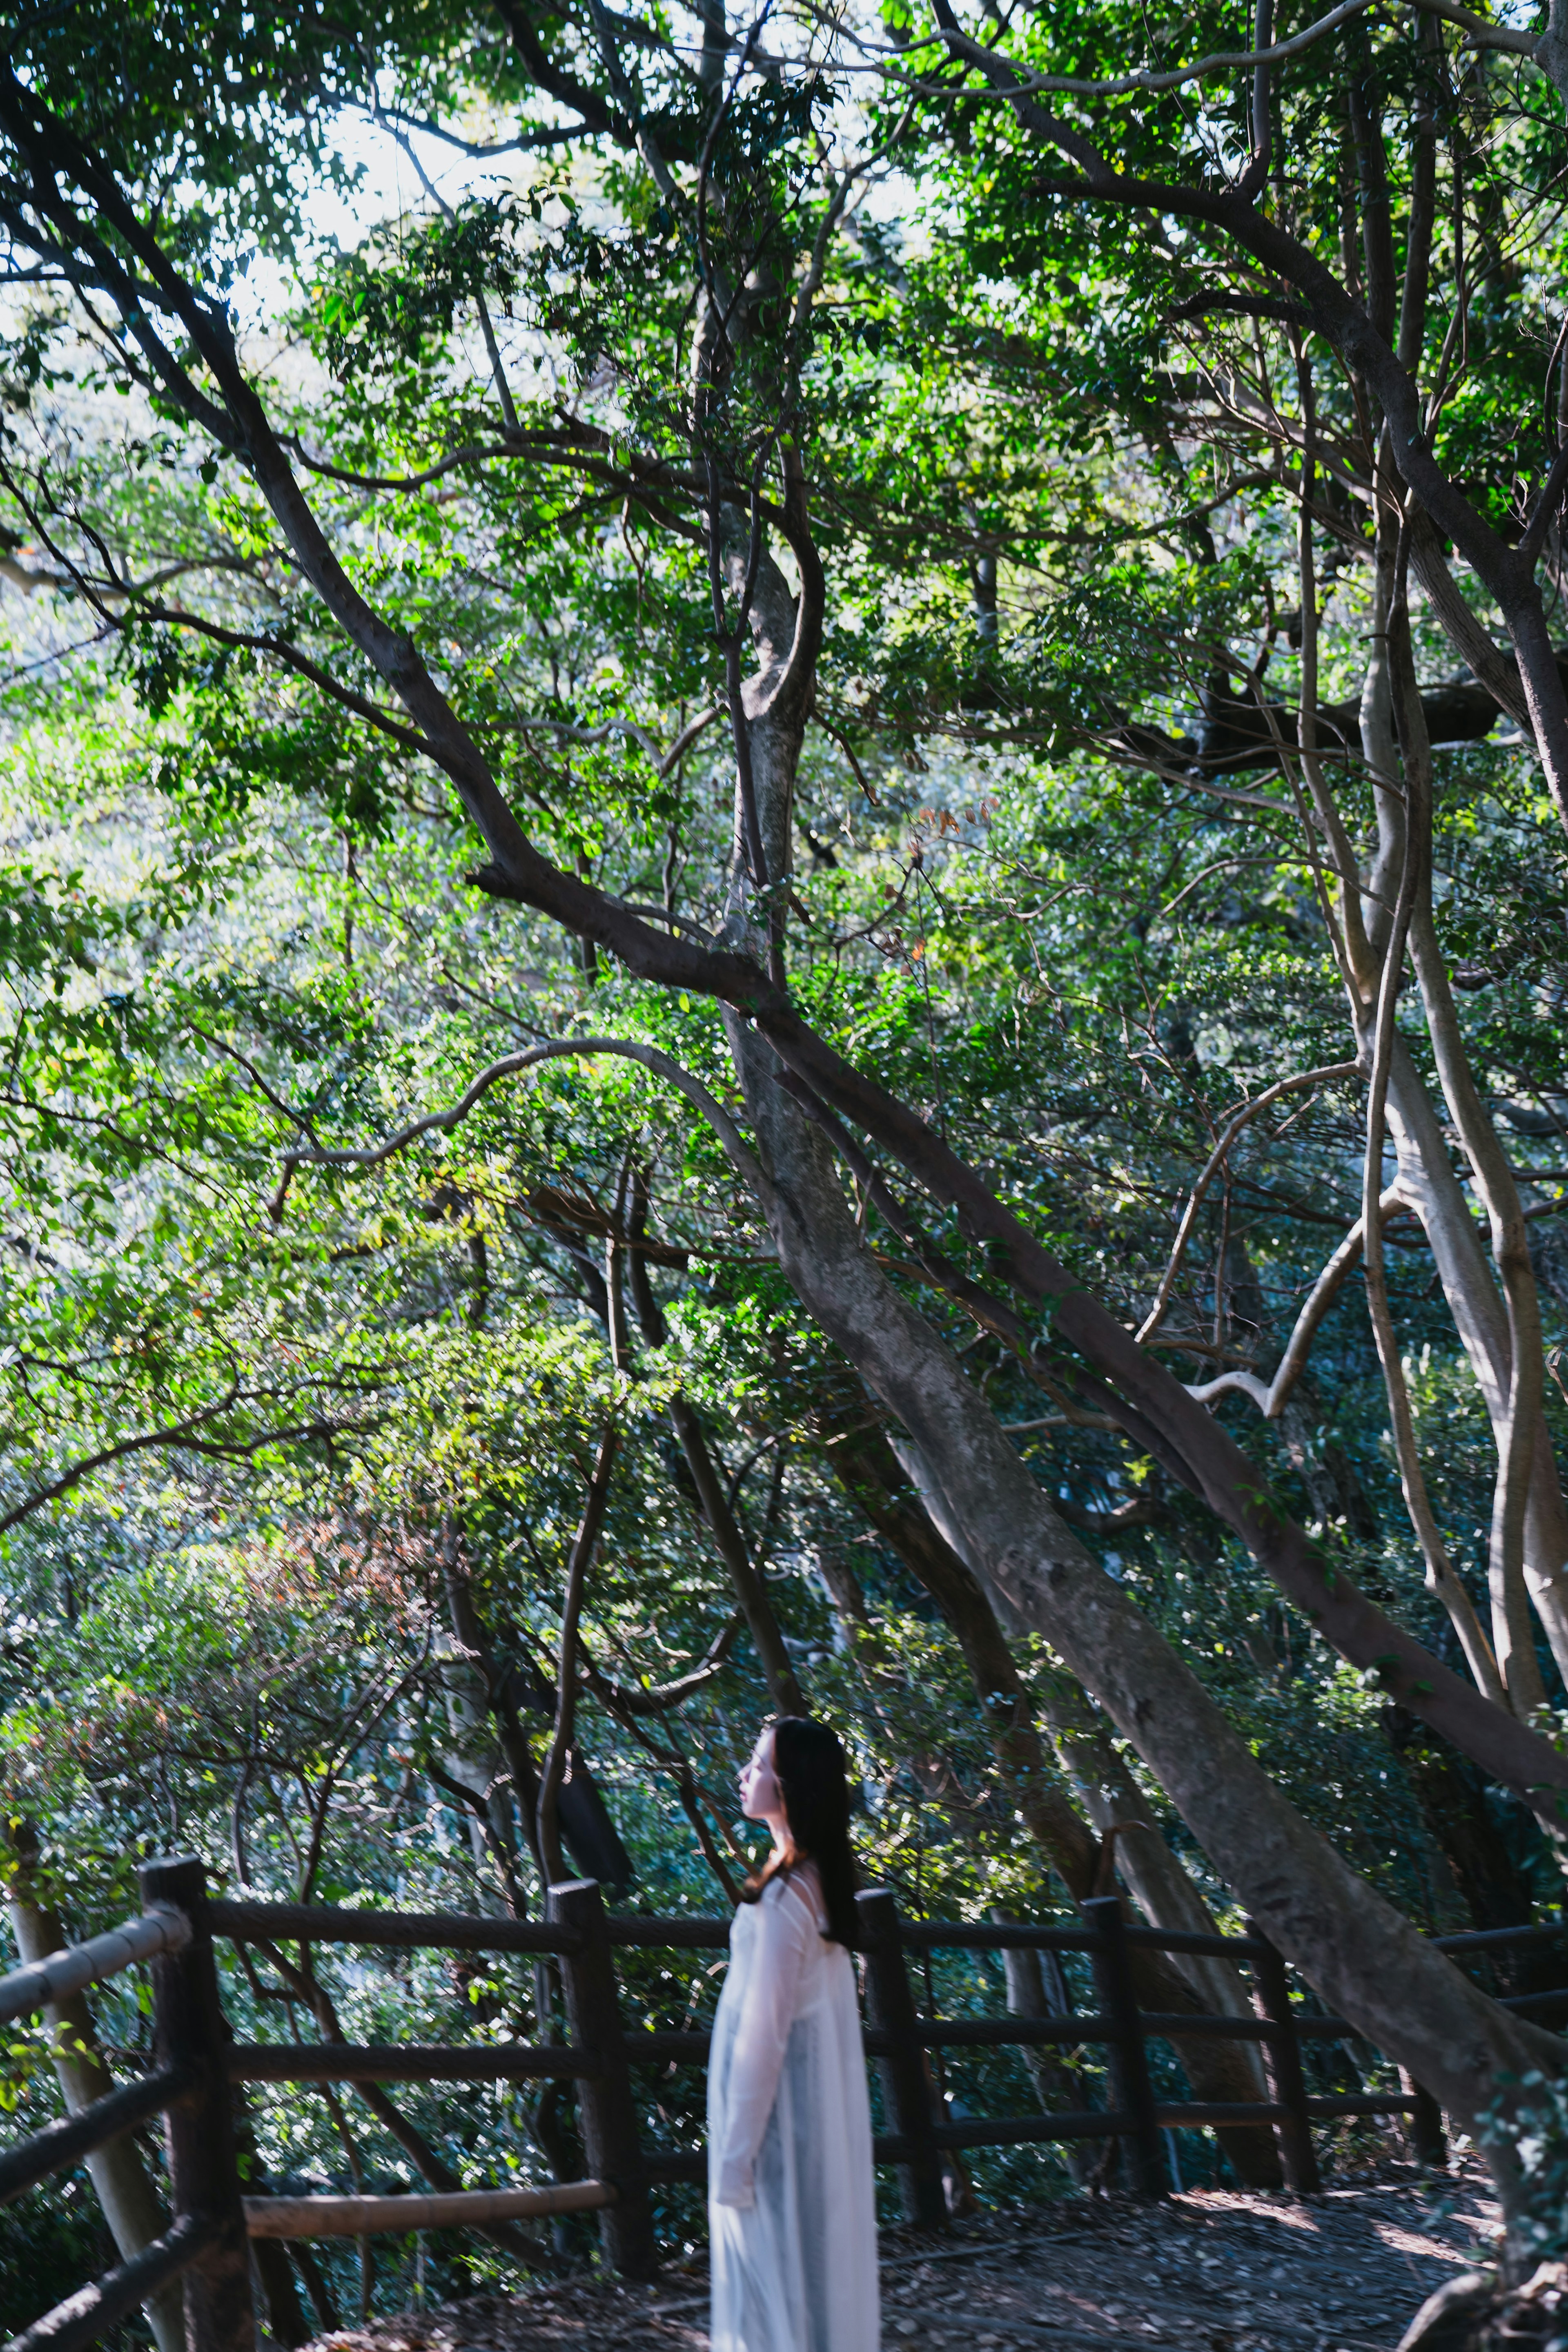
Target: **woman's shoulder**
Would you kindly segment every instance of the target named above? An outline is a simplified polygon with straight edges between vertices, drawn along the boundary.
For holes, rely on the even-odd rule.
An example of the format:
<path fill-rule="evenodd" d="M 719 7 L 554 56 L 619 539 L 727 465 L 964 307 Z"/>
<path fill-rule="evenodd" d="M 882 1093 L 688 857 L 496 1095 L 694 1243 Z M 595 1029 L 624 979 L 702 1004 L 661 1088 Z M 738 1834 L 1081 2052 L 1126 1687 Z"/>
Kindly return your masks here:
<path fill-rule="evenodd" d="M 764 1890 L 762 1901 L 790 1906 L 788 1916 L 820 1931 L 827 1921 L 816 1864 L 808 1859 L 777 1873 Z"/>

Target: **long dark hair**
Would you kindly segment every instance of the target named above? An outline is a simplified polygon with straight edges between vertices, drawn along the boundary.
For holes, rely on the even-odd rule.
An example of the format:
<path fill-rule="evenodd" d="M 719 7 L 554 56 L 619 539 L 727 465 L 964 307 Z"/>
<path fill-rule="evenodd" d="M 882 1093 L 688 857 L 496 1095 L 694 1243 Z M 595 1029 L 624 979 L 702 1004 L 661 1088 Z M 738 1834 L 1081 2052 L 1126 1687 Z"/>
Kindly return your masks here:
<path fill-rule="evenodd" d="M 828 1919 L 827 1937 L 849 1948 L 856 1943 L 855 1892 L 857 1874 L 849 1832 L 850 1801 L 844 1750 L 836 1734 L 824 1723 L 804 1717 L 782 1717 L 775 1723 L 773 1769 L 783 1798 L 789 1843 L 784 1853 L 774 1853 L 761 1871 L 747 1880 L 741 1900 L 755 1902 L 771 1877 L 808 1860 L 815 1864 Z"/>

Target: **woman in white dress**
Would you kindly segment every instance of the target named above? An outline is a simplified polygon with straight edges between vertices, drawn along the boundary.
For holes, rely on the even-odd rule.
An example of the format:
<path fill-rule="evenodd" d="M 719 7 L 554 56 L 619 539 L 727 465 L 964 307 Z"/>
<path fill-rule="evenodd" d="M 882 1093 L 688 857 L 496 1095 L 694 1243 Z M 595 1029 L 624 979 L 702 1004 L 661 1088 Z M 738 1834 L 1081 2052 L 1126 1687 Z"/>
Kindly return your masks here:
<path fill-rule="evenodd" d="M 731 1927 L 731 1961 L 713 2028 L 708 2091 L 709 2206 L 712 2276 L 711 2352 L 878 2352 L 880 2326 L 871 2120 L 853 1966 L 854 1882 L 843 1749 L 826 1725 L 787 1717 L 763 1731 L 739 1782 L 743 1812 L 771 1829 L 773 1853 L 747 1887 Z"/>

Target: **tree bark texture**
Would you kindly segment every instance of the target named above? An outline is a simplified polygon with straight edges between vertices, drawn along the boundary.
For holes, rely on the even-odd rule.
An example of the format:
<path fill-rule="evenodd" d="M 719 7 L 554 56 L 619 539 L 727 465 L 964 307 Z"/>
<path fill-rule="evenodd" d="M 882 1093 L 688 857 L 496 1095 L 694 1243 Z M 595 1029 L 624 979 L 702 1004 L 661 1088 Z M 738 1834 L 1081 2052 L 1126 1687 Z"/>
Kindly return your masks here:
<path fill-rule="evenodd" d="M 1328 2003 L 1429 2086 L 1449 2112 L 1472 2119 L 1496 2096 L 1498 2074 L 1562 2064 L 1563 2045 L 1491 2003 L 1359 1877 L 1275 1788 L 1195 1676 L 1065 1528 L 941 1339 L 894 1290 L 865 1249 L 824 1148 L 777 1085 L 777 1064 L 759 1040 L 732 1023 L 732 1047 L 773 1183 L 772 1231 L 785 1273 L 816 1318 L 921 1447 L 983 1578 L 1049 1641 L 1149 1766 L 1218 1874 Z"/>
<path fill-rule="evenodd" d="M 782 1271 L 810 1312 L 919 1451 L 975 1573 L 1053 1647 L 1161 1783 L 1216 1872 L 1324 1999 L 1432 2090 L 1448 2111 L 1473 2120 L 1497 2095 L 1498 2075 L 1563 2063 L 1563 2043 L 1509 2014 L 1478 1990 L 1356 1874 L 1270 1781 L 1197 1677 L 1066 1528 L 946 1344 L 878 1267 L 855 1223 L 820 1128 L 803 1115 L 771 1043 L 729 1009 L 726 1031 L 766 1173 L 765 1211 Z M 759 820 L 768 857 L 779 857 L 805 715 L 756 691 L 752 728 Z M 928 1164 L 960 1175 L 966 1202 L 1007 1235 L 1014 1268 L 1058 1297 L 1057 1326 L 1084 1324 L 1090 1304 L 1053 1265 L 935 1139 Z M 728 937 L 750 946 L 743 889 L 733 890 Z M 1130 1336 L 1114 1326 L 1116 1341 L 1136 1355 Z M 1514 2182 L 1499 2158 L 1505 2200 Z M 1094 1326 L 1113 1320 L 1094 1304 Z"/>
<path fill-rule="evenodd" d="M 941 1609 L 957 1635 L 1003 1784 L 1043 1856 L 1079 1903 L 1111 1889 L 1100 1880 L 1107 1837 L 1134 1900 L 1151 1926 L 1207 1934 L 1219 1932 L 1199 1893 L 1167 1846 L 1139 1789 L 1096 1721 L 1082 1692 L 1059 1673 L 1043 1697 L 1060 1769 L 1076 1787 L 1089 1821 L 1062 1794 L 1036 1724 L 1034 1696 L 1025 1685 L 985 1587 L 909 1490 L 900 1496 L 900 1466 L 886 1441 L 874 1433 L 859 1432 L 828 1444 L 831 1458 L 849 1494 Z M 1248 2014 L 1250 1996 L 1239 1970 L 1224 1960 L 1137 1951 L 1133 1957 L 1143 2006 L 1233 2016 Z M 1269 2093 L 1256 2044 L 1182 2037 L 1176 2053 L 1197 2099 L 1218 2102 L 1262 2101 Z M 1250 2187 L 1277 2188 L 1281 2177 L 1271 2129 L 1224 2127 L 1221 2141 L 1239 2179 Z"/>

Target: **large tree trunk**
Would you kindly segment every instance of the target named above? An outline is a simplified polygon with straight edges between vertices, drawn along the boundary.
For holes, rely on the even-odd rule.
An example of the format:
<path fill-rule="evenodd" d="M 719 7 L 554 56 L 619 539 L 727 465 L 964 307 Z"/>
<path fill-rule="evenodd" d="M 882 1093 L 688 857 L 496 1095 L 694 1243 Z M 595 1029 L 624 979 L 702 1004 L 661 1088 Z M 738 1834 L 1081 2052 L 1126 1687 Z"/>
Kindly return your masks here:
<path fill-rule="evenodd" d="M 1429 2087 L 1447 2110 L 1469 2123 L 1536 2064 L 1559 2069 L 1568 2053 L 1558 2039 L 1517 2019 L 1483 1995 L 1360 1877 L 1274 1786 L 1197 1678 L 1066 1528 L 938 1332 L 894 1288 L 864 1243 L 821 1135 L 780 1083 L 786 1069 L 758 1030 L 727 1009 L 725 1026 L 768 1181 L 764 1206 L 781 1271 L 809 1311 L 917 1447 L 964 1553 L 984 1584 L 1047 1639 L 1158 1780 L 1218 1874 L 1335 2011 Z M 782 577 L 765 561 L 754 627 L 764 671 L 746 688 L 759 815 L 770 876 L 788 872 L 790 791 L 805 712 L 780 712 L 771 689 L 790 608 Z M 739 879 L 731 896 L 729 937 L 756 946 Z M 1516 2178 L 1505 2155 L 1493 2155 L 1503 2196 L 1511 2206 Z"/>
<path fill-rule="evenodd" d="M 1135 1902 L 1152 1926 L 1210 1935 L 1218 1930 L 1199 1893 L 1167 1846 L 1137 1785 L 1099 1726 L 1080 1689 L 1057 1675 L 1042 1697 L 1060 1768 L 1076 1787 L 1090 1818 L 1087 1822 L 1059 1789 L 1036 1724 L 1033 1696 L 1023 1682 L 989 1596 L 946 1531 L 933 1523 L 916 1493 L 904 1486 L 899 1461 L 876 1433 L 858 1432 L 828 1441 L 828 1452 L 848 1492 L 945 1613 L 959 1640 L 998 1767 L 1020 1817 L 1075 1901 L 1101 1893 L 1102 1856 L 1112 1851 Z M 1228 1962 L 1191 1955 L 1160 1956 L 1138 1985 L 1145 2007 L 1231 2017 L 1249 2013 L 1249 1996 L 1239 1969 Z M 1257 2044 L 1184 2037 L 1174 2046 L 1197 2098 L 1215 2102 L 1262 2101 L 1270 2095 Z M 1278 2188 L 1282 2175 L 1271 2128 L 1227 2126 L 1219 2134 L 1227 2156 L 1241 2182 L 1256 2188 Z"/>
<path fill-rule="evenodd" d="M 779 1086 L 772 1051 L 738 1022 L 730 1023 L 731 1045 L 771 1179 L 769 1222 L 783 1271 L 811 1313 L 916 1442 L 982 1578 L 1050 1642 L 1159 1780 L 1217 1872 L 1330 2005 L 1433 2091 L 1446 2109 L 1471 2125 L 1498 2095 L 1500 2078 L 1564 2063 L 1564 2045 L 1490 2002 L 1356 1874 L 1270 1780 L 1201 1684 L 1065 1527 L 937 1333 L 893 1288 L 864 1245 L 823 1145 Z M 1500 2163 L 1505 2197 L 1513 2181 Z"/>
<path fill-rule="evenodd" d="M 1479 1199 L 1493 1210 L 1490 1261 L 1435 1105 L 1402 1040 L 1396 1038 L 1386 1110 L 1399 1170 L 1397 1190 L 1416 1213 L 1428 1238 L 1448 1305 L 1482 1393 L 1500 1460 L 1505 1460 L 1513 1432 L 1516 1396 L 1515 1330 L 1521 1338 L 1531 1446 L 1521 1548 L 1511 1543 L 1506 1559 L 1493 1543 L 1493 1644 L 1511 1706 L 1525 1717 L 1546 1697 L 1527 1625 L 1531 1604 L 1565 1683 L 1568 1677 L 1568 1514 L 1540 1401 L 1543 1374 L 1538 1307 L 1506 1154 L 1473 1080 L 1433 919 L 1428 884 L 1422 885 L 1409 941 L 1425 1019 L 1448 1111 L 1476 1175 Z M 1368 894 L 1357 902 L 1343 894 L 1345 943 L 1352 978 L 1368 1007 L 1375 1000 L 1380 961 L 1406 849 L 1405 771 L 1412 760 L 1430 767 L 1424 718 L 1414 685 L 1397 556 L 1397 525 L 1385 510 L 1378 525 L 1373 644 L 1361 709 L 1362 748 L 1373 781 L 1378 839 Z"/>
<path fill-rule="evenodd" d="M 1021 1948 L 1003 1953 L 1009 2014 L 1024 2019 L 1043 2019 L 1071 2013 L 1056 1955 Z M 1070 2111 L 1083 2105 L 1083 2088 L 1071 2063 L 1063 2060 L 1051 2045 L 1025 2044 L 1021 2053 L 1042 2113 Z M 1074 2183 L 1082 2187 L 1092 2179 L 1096 2160 L 1085 2142 L 1063 2142 L 1061 2156 Z M 991 1917 L 999 1924 L 1013 1924 L 1003 1910 L 994 1907 Z"/>

